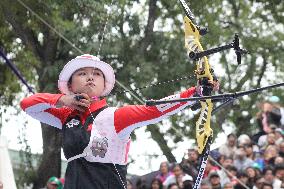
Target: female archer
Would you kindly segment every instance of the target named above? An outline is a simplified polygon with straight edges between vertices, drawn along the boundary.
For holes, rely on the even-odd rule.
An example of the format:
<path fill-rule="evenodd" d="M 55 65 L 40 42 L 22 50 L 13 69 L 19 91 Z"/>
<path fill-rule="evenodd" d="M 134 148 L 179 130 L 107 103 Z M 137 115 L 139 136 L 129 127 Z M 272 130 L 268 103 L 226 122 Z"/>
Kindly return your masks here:
<path fill-rule="evenodd" d="M 68 162 L 65 178 L 65 183 L 64 188 L 68 189 L 89 188 L 103 189 L 107 188 L 112 189 L 126 188 L 126 166 L 130 143 L 130 135 L 133 130 L 139 127 L 155 123 L 185 108 L 194 104 L 194 102 L 171 103 L 153 106 L 139 105 L 129 105 L 122 107 L 109 107 L 104 97 L 108 95 L 113 89 L 115 82 L 115 76 L 113 68 L 108 64 L 91 55 L 83 55 L 75 58 L 68 62 L 64 67 L 59 76 L 58 85 L 61 94 L 38 93 L 29 97 L 25 98 L 21 101 L 21 107 L 27 114 L 40 121 L 55 127 L 61 130 L 63 134 L 63 148 L 64 154 Z M 183 98 L 187 98 L 193 96 L 196 92 L 196 87 L 192 87 L 187 90 L 179 94 L 167 97 L 166 99 Z M 217 90 L 219 82 L 211 83 L 213 90 Z"/>

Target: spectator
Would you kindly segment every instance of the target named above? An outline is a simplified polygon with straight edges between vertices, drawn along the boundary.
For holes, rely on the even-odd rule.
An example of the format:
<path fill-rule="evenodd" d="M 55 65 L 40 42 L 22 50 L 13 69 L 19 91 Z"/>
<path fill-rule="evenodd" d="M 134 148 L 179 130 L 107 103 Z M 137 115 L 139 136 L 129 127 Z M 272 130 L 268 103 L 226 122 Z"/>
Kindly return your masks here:
<path fill-rule="evenodd" d="M 178 185 L 176 183 L 173 183 L 169 184 L 170 185 L 166 188 L 169 189 L 179 189 Z"/>
<path fill-rule="evenodd" d="M 160 171 L 158 175 L 155 177 L 157 178 L 163 183 L 166 179 L 168 177 L 171 175 L 172 175 L 172 174 L 169 169 L 169 165 L 168 162 L 161 162 L 159 171 Z"/>
<path fill-rule="evenodd" d="M 234 161 L 234 165 L 238 170 L 239 171 L 244 170 L 248 167 L 252 165 L 253 165 L 254 161 L 246 157 L 246 153 L 243 147 L 241 147 L 236 150 L 236 152 Z"/>
<path fill-rule="evenodd" d="M 212 189 L 211 185 L 205 180 L 202 180 L 202 181 L 200 185 L 200 189 Z"/>
<path fill-rule="evenodd" d="M 224 155 L 219 153 L 220 154 L 218 160 L 217 158 L 217 162 L 221 164 L 222 165 L 224 163 L 225 159 L 227 156 Z M 218 149 L 217 149 L 218 151 L 220 150 Z"/>
<path fill-rule="evenodd" d="M 194 184 L 193 178 L 191 176 L 187 175 L 182 178 L 183 185 L 182 189 L 192 189 Z"/>
<path fill-rule="evenodd" d="M 234 189 L 234 185 L 232 183 L 228 182 L 224 184 L 223 189 Z"/>
<path fill-rule="evenodd" d="M 275 179 L 278 180 L 280 181 L 276 181 L 277 182 L 281 181 L 279 182 L 281 182 L 281 188 L 284 188 L 284 163 L 281 164 L 276 164 L 275 167 L 274 171 L 275 175 Z"/>
<path fill-rule="evenodd" d="M 219 167 L 215 166 L 213 161 L 210 159 L 208 159 L 205 169 L 203 178 L 206 178 L 209 174 L 210 172 L 214 171 L 218 171 L 219 169 Z"/>
<path fill-rule="evenodd" d="M 245 185 L 246 187 L 248 184 L 248 180 L 249 178 L 247 174 L 245 174 L 247 173 L 243 171 L 239 171 L 237 174 L 237 178 L 241 181 L 237 183 L 234 188 L 237 189 L 246 189 Z"/>
<path fill-rule="evenodd" d="M 264 184 L 265 180 L 263 177 L 260 176 L 256 178 L 256 181 L 253 187 L 253 189 L 261 189 L 262 185 Z"/>
<path fill-rule="evenodd" d="M 274 133 L 275 135 L 275 144 L 278 145 L 282 142 L 283 142 L 283 138 L 284 132 L 282 128 L 276 128 Z"/>
<path fill-rule="evenodd" d="M 268 140 L 268 135 L 266 136 L 265 134 L 269 134 L 273 133 L 271 136 L 276 133 L 276 129 L 280 129 L 279 127 L 281 124 L 281 117 L 280 106 L 276 104 L 269 101 L 262 103 L 261 108 L 261 112 L 258 113 L 257 118 L 258 125 L 260 126 L 262 134 L 261 134 L 259 139 L 258 140 L 259 145 L 262 149 L 266 147 L 266 145 L 268 145 L 281 142 L 281 133 L 280 136 L 277 132 L 277 136 L 272 137 Z"/>
<path fill-rule="evenodd" d="M 279 179 L 275 178 L 274 174 L 275 174 L 273 167 L 268 167 L 266 168 L 265 168 L 263 172 L 265 181 L 268 182 L 268 183 L 273 185 L 273 188 L 278 189 L 276 188 L 281 188 L 281 181 Z"/>
<path fill-rule="evenodd" d="M 63 187 L 63 186 L 61 182 L 57 177 L 53 176 L 54 177 L 50 177 L 47 182 L 46 187 L 46 189 L 62 189 Z"/>
<path fill-rule="evenodd" d="M 198 170 L 197 168 L 199 165 L 198 159 L 199 155 L 197 150 L 195 149 L 188 149 L 188 157 L 187 159 L 183 159 L 181 163 L 181 166 L 183 170 L 186 174 L 191 175 L 195 180 L 198 174 Z"/>
<path fill-rule="evenodd" d="M 283 164 L 284 162 L 284 158 L 280 156 L 276 157 L 275 156 L 274 165 L 280 164 Z"/>
<path fill-rule="evenodd" d="M 3 184 L 1 180 L 0 183 L 0 189 L 3 189 Z"/>
<path fill-rule="evenodd" d="M 234 184 L 235 186 L 238 182 L 237 173 L 238 173 L 237 168 L 233 166 L 229 167 L 228 168 L 229 172 L 228 176 L 230 180 L 230 182 Z"/>
<path fill-rule="evenodd" d="M 180 165 L 181 164 L 176 164 L 173 169 L 173 175 L 170 175 L 163 183 L 163 185 L 167 188 L 171 183 L 175 183 L 180 187 L 182 187 L 183 183 L 182 184 L 183 180 L 182 182 L 183 177 L 187 176 L 190 177 L 192 176 L 185 174 L 184 173 Z"/>
<path fill-rule="evenodd" d="M 219 174 L 215 171 L 214 171 L 210 173 L 208 177 L 209 179 L 209 181 L 211 185 L 212 189 L 221 189 L 222 187 L 221 188 L 221 183 Z"/>
<path fill-rule="evenodd" d="M 252 159 L 250 160 L 255 160 L 256 157 L 253 149 L 253 144 L 251 143 L 246 144 L 244 145 L 244 149 L 246 153 L 247 158 Z"/>
<path fill-rule="evenodd" d="M 275 145 L 276 137 L 274 133 L 275 132 L 270 132 L 272 133 L 268 133 L 267 136 L 267 145 Z"/>
<path fill-rule="evenodd" d="M 260 137 L 264 138 L 262 136 L 267 134 L 268 133 L 272 132 L 272 128 L 268 126 L 271 124 L 279 122 L 280 121 L 275 120 L 275 115 L 274 117 L 272 112 L 276 112 L 274 110 L 274 106 L 272 103 L 268 102 L 264 102 L 259 105 L 260 112 L 258 112 L 256 116 L 256 120 L 260 130 L 259 133 L 258 133 L 253 137 L 255 142 L 259 142 L 259 146 L 261 147 L 261 141 L 264 142 L 265 142 L 265 138 L 264 140 L 260 139 Z"/>
<path fill-rule="evenodd" d="M 264 149 L 268 146 L 268 140 L 267 142 L 268 138 L 268 134 L 270 133 L 265 133 L 265 134 L 259 137 L 258 141 L 258 145 L 262 151 Z M 273 132 L 271 136 L 270 134 L 270 137 L 271 141 L 269 142 L 273 142 L 274 138 L 273 140 Z"/>
<path fill-rule="evenodd" d="M 252 166 L 255 170 L 256 171 L 256 175 L 262 175 L 262 170 L 263 172 L 264 167 L 260 167 L 262 166 L 258 164 L 260 163 L 255 162 Z"/>
<path fill-rule="evenodd" d="M 163 189 L 163 185 L 160 179 L 156 178 L 154 178 L 151 183 L 151 189 Z"/>
<path fill-rule="evenodd" d="M 279 155 L 284 158 L 284 141 L 280 143 L 279 146 Z"/>
<path fill-rule="evenodd" d="M 126 180 L 127 184 L 127 189 L 133 189 L 133 184 L 130 179 L 128 179 Z"/>
<path fill-rule="evenodd" d="M 147 187 L 146 181 L 144 177 L 141 177 L 137 180 L 136 185 L 136 189 L 146 189 Z"/>
<path fill-rule="evenodd" d="M 234 156 L 234 154 L 237 148 L 236 145 L 237 144 L 236 141 L 237 138 L 235 134 L 232 133 L 227 136 L 227 140 L 226 143 L 220 146 L 219 149 L 220 154 L 230 157 L 228 156 Z"/>
<path fill-rule="evenodd" d="M 271 128 L 268 126 L 271 124 L 280 125 L 281 115 L 280 108 L 276 106 L 273 103 L 269 102 L 264 102 L 263 104 L 262 102 L 260 109 L 261 107 L 261 112 L 258 113 L 257 118 L 259 125 L 261 130 L 267 133 L 269 133 L 271 132 Z"/>
<path fill-rule="evenodd" d="M 282 125 L 281 124 L 281 108 L 278 104 L 273 102 L 268 102 L 271 104 L 272 108 L 268 111 L 267 112 L 267 120 L 268 124 L 274 124 L 278 126 Z"/>
<path fill-rule="evenodd" d="M 278 155 L 278 151 L 277 146 L 273 145 L 269 145 L 265 150 L 264 153 L 264 157 L 265 165 L 268 166 L 274 166 L 274 161 L 275 159 Z"/>
<path fill-rule="evenodd" d="M 237 145 L 239 146 L 243 146 L 247 144 L 252 143 L 252 142 L 250 138 L 247 134 L 243 134 L 239 136 L 237 140 Z"/>
<path fill-rule="evenodd" d="M 247 185 L 250 187 L 248 188 L 253 188 L 254 184 L 256 181 L 257 176 L 258 176 L 256 171 L 254 167 L 253 169 L 252 165 L 251 167 L 248 167 L 245 171 L 248 176 L 248 180 Z"/>
<path fill-rule="evenodd" d="M 220 171 L 218 173 L 221 179 L 221 185 L 224 186 L 224 184 L 229 182 L 235 184 L 238 182 L 235 180 L 237 172 L 237 168 L 231 164 L 223 168 L 227 169 L 225 170 L 223 169 Z"/>
<path fill-rule="evenodd" d="M 275 107 L 279 109 L 280 117 L 281 117 L 280 120 L 280 125 L 283 126 L 284 126 L 284 108 L 280 106 L 279 101 L 280 103 L 280 98 L 277 96 L 272 96 L 268 99 L 269 101 L 269 102 L 275 106 Z"/>
<path fill-rule="evenodd" d="M 223 162 L 220 164 L 225 168 L 227 168 L 227 166 L 232 165 L 233 165 L 233 160 L 232 156 L 224 156 L 223 158 Z"/>
<path fill-rule="evenodd" d="M 219 149 L 213 149 L 215 150 L 211 150 L 209 155 L 211 156 L 209 157 L 216 161 L 220 161 L 220 159 L 225 155 L 220 154 Z"/>
<path fill-rule="evenodd" d="M 262 189 L 281 189 L 279 188 L 273 188 L 275 187 L 271 184 L 266 182 L 264 182 L 261 188 Z"/>

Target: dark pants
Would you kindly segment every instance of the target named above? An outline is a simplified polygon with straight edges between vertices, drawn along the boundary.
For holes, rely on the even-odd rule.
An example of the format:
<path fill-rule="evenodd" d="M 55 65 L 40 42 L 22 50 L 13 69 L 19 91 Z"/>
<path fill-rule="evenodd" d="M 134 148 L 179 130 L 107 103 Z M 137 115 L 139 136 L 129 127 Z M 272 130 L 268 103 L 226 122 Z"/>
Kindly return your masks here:
<path fill-rule="evenodd" d="M 126 187 L 126 172 L 127 174 L 126 166 L 116 165 L 116 167 L 119 173 L 119 175 L 116 170 L 113 164 L 107 163 L 88 162 L 84 158 L 80 158 L 69 162 L 67 168 L 65 178 L 65 182 L 64 189 L 124 189 L 122 182 L 123 180 L 123 182 Z M 119 176 L 120 175 L 122 181 L 120 179 Z"/>

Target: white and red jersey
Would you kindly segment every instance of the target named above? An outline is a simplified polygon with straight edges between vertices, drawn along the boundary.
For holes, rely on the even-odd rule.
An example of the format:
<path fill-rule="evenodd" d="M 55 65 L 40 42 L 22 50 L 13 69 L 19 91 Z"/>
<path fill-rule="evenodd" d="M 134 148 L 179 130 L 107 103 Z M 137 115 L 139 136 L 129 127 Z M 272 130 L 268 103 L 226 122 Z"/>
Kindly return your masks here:
<path fill-rule="evenodd" d="M 136 128 L 156 123 L 167 117 L 176 113 L 188 106 L 193 104 L 195 102 L 178 102 L 176 103 L 171 103 L 153 106 L 139 105 L 129 105 L 121 107 L 109 107 L 101 111 L 96 117 L 91 124 L 87 126 L 87 131 L 91 131 L 91 136 L 88 147 L 84 150 L 90 154 L 94 146 L 106 148 L 106 153 L 101 155 L 99 154 L 93 154 L 93 157 L 85 158 L 89 161 L 92 161 L 106 163 L 126 164 L 129 146 L 129 138 L 132 131 Z M 85 123 L 87 118 L 90 117 L 90 112 L 94 113 L 107 105 L 106 100 L 104 99 L 91 104 L 90 109 L 83 113 L 81 113 L 68 107 L 56 108 L 56 104 L 58 100 L 63 94 L 58 94 L 38 93 L 22 100 L 21 103 L 21 107 L 26 113 L 39 121 L 61 129 L 72 128 Z M 174 99 L 191 97 L 195 92 L 195 87 L 193 87 L 179 94 L 170 96 L 163 99 Z"/>

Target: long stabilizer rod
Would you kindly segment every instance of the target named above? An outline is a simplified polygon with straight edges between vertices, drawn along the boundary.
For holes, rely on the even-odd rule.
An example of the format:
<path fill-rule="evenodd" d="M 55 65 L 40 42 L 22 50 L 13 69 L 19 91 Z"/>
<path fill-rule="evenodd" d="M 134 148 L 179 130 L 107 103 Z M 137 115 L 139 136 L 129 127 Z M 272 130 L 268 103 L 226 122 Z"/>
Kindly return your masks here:
<path fill-rule="evenodd" d="M 228 100 L 237 98 L 243 96 L 255 93 L 272 88 L 281 87 L 279 86 L 284 86 L 284 82 L 283 82 L 281 83 L 280 83 L 263 87 L 246 91 L 232 93 L 228 93 L 216 95 L 199 97 L 184 98 L 169 100 L 148 100 L 146 101 L 146 105 L 151 106 L 162 104 L 171 103 L 181 102 L 196 101 L 209 99 L 216 100 L 222 100 L 226 99 Z"/>

